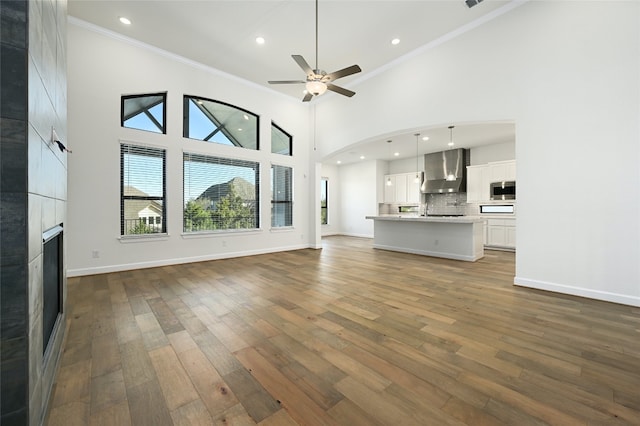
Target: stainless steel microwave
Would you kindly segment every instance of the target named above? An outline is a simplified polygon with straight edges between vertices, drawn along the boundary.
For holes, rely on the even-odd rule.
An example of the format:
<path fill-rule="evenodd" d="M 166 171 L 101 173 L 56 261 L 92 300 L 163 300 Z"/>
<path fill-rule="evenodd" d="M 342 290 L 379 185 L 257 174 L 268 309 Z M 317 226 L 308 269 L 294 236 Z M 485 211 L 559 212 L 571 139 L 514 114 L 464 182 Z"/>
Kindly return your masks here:
<path fill-rule="evenodd" d="M 501 182 L 494 182 L 490 184 L 490 200 L 516 200 L 516 181 L 503 181 Z"/>

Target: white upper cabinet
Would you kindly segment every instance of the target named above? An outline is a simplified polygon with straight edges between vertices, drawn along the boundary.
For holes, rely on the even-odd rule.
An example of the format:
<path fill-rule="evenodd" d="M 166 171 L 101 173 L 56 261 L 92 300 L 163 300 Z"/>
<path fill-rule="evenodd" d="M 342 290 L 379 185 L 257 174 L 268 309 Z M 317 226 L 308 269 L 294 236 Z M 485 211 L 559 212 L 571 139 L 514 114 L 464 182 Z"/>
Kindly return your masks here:
<path fill-rule="evenodd" d="M 383 184 L 384 186 L 384 203 L 397 204 L 403 203 L 418 204 L 420 199 L 420 183 L 415 181 L 416 173 L 404 173 L 400 174 L 385 175 Z"/>
<path fill-rule="evenodd" d="M 396 175 L 385 175 L 383 184 L 384 186 L 384 203 L 395 203 L 396 195 Z"/>
<path fill-rule="evenodd" d="M 408 187 L 407 182 L 407 177 L 404 173 L 396 176 L 396 180 L 395 203 L 407 203 L 407 191 Z"/>
<path fill-rule="evenodd" d="M 513 161 L 511 161 L 507 164 L 506 173 L 506 181 L 516 181 L 516 163 L 514 159 Z"/>
<path fill-rule="evenodd" d="M 489 199 L 489 186 L 487 183 L 487 177 L 488 169 L 487 165 L 481 165 L 477 166 L 467 166 L 467 202 L 477 202 Z"/>
<path fill-rule="evenodd" d="M 509 161 L 504 161 L 489 163 L 488 166 L 489 170 L 490 182 L 514 181 L 516 177 L 516 173 L 515 160 Z"/>
<path fill-rule="evenodd" d="M 494 182 L 511 181 L 516 181 L 516 163 L 514 159 L 509 161 L 492 162 L 485 165 L 476 165 L 467 167 L 467 202 L 482 202 L 490 200 L 490 184 Z"/>
<path fill-rule="evenodd" d="M 407 203 L 414 204 L 419 204 L 420 200 L 420 183 L 421 185 L 420 178 L 420 174 L 412 173 L 407 174 Z"/>

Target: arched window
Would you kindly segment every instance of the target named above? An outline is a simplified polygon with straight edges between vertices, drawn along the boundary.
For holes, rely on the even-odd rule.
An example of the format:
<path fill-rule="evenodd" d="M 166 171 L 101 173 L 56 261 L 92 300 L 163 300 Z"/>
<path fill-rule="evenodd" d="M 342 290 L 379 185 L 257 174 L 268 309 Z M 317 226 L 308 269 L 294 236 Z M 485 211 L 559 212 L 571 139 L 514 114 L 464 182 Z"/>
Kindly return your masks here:
<path fill-rule="evenodd" d="M 185 95 L 183 105 L 184 120 L 183 125 L 183 137 L 255 150 L 259 150 L 259 117 L 249 111 L 221 102 L 199 97 Z"/>
<path fill-rule="evenodd" d="M 280 127 L 273 122 L 271 124 L 271 152 L 277 154 L 292 156 L 292 136 L 286 132 Z"/>

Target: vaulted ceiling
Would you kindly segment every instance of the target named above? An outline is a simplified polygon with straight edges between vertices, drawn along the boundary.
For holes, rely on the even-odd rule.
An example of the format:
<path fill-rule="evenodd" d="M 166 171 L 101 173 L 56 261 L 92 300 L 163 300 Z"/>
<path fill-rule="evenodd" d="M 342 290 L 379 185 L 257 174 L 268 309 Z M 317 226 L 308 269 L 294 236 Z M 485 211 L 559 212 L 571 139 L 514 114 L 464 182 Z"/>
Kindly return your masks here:
<path fill-rule="evenodd" d="M 304 85 L 268 85 L 267 80 L 304 80 L 305 74 L 290 56 L 300 54 L 315 69 L 316 6 L 314 0 L 260 0 L 256 1 L 150 0 L 125 1 L 111 0 L 68 0 L 68 12 L 71 17 L 145 43 L 289 96 L 302 99 Z M 372 1 L 318 0 L 318 68 L 330 72 L 358 63 L 363 72 L 339 80 L 337 84 L 357 92 L 357 83 L 378 70 L 441 38 L 486 19 L 511 1 L 501 0 L 485 0 L 469 9 L 464 0 L 446 0 Z M 120 16 L 128 18 L 132 23 L 126 26 L 119 21 Z M 256 37 L 264 37 L 264 44 L 257 44 Z M 398 44 L 391 44 L 393 38 L 400 39 Z M 332 92 L 322 96 L 340 96 Z M 449 135 L 445 127 L 444 132 L 447 140 Z"/>

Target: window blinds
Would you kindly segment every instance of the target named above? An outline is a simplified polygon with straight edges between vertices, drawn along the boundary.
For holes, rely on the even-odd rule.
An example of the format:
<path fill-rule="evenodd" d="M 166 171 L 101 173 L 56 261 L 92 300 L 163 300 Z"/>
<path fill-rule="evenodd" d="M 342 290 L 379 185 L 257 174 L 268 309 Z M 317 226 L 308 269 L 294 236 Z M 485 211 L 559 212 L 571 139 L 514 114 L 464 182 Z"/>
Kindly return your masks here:
<path fill-rule="evenodd" d="M 292 206 L 293 202 L 292 197 L 292 188 L 293 184 L 292 179 L 292 168 L 284 166 L 272 165 L 271 170 L 271 227 L 281 227 L 292 226 Z"/>
<path fill-rule="evenodd" d="M 121 235 L 140 234 L 166 233 L 166 151 L 162 149 L 125 144 L 121 144 Z"/>
<path fill-rule="evenodd" d="M 239 229 L 254 229 L 259 227 L 259 202 L 260 170 L 259 163 L 250 161 L 216 157 L 184 152 L 183 157 L 184 214 L 183 225 L 184 232 L 194 232 Z"/>

